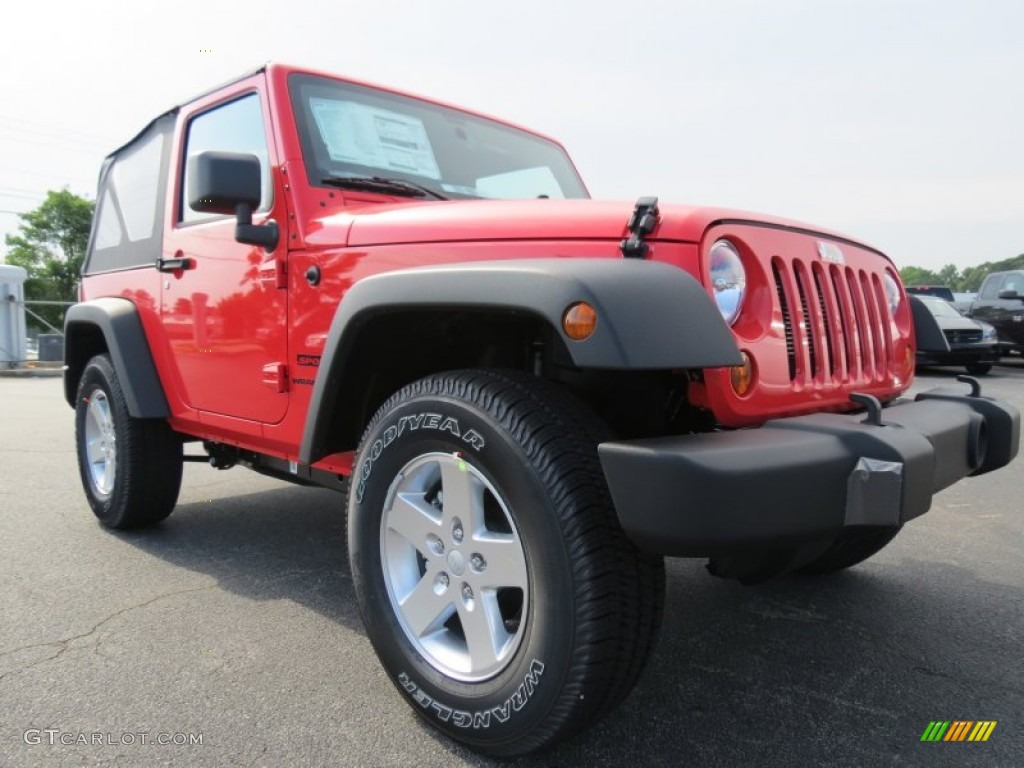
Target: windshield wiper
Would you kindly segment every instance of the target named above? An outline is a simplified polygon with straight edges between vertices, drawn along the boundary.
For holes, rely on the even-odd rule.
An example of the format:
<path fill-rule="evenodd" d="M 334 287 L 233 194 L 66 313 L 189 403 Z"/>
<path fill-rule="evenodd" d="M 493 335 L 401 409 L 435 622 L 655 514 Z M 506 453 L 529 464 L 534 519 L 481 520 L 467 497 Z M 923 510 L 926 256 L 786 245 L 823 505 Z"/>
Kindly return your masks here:
<path fill-rule="evenodd" d="M 449 200 L 446 196 L 426 186 L 402 179 L 388 178 L 376 176 L 371 177 L 359 176 L 332 176 L 321 179 L 322 183 L 340 188 L 369 191 L 402 196 L 417 197 L 429 196 L 439 200 Z"/>

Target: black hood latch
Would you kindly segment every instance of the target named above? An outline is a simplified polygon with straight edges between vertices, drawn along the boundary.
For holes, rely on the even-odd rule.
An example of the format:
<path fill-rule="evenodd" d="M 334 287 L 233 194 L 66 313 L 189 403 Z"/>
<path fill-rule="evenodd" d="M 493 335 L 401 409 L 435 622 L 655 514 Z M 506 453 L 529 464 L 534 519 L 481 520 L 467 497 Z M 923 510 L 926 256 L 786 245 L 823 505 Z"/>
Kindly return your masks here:
<path fill-rule="evenodd" d="M 620 248 L 625 258 L 646 258 L 649 250 L 648 244 L 643 241 L 644 237 L 652 233 L 659 222 L 658 197 L 641 197 L 637 201 L 633 212 L 629 220 L 627 227 L 631 234 L 628 238 L 621 241 Z"/>

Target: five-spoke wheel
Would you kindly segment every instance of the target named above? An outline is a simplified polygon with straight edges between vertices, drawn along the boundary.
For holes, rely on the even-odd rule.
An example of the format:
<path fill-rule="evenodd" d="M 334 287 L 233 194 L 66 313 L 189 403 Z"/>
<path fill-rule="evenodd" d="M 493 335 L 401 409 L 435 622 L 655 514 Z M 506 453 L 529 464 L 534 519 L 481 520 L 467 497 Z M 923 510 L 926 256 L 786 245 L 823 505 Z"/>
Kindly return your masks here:
<path fill-rule="evenodd" d="M 107 527 L 119 529 L 152 525 L 168 516 L 176 504 L 182 476 L 182 442 L 164 419 L 144 419 L 133 416 L 116 370 L 109 355 L 101 354 L 92 358 L 84 369 L 78 385 L 76 409 L 76 439 L 80 473 L 87 499 L 96 517 Z"/>
<path fill-rule="evenodd" d="M 504 501 L 483 474 L 459 454 L 429 453 L 411 460 L 400 471 L 385 501 L 381 532 L 382 563 L 391 602 L 410 641 L 435 668 L 452 678 L 468 681 L 485 679 L 500 671 L 515 652 L 522 637 L 524 617 L 528 608 L 529 588 L 525 554 L 513 520 Z"/>
<path fill-rule="evenodd" d="M 639 553 L 619 527 L 598 460 L 597 444 L 608 432 L 588 411 L 555 386 L 518 372 L 459 371 L 429 376 L 402 389 L 380 408 L 361 440 L 348 503 L 349 549 L 354 587 L 369 639 L 397 688 L 428 723 L 483 752 L 506 756 L 523 754 L 551 744 L 591 724 L 627 695 L 643 668 L 660 619 L 664 576 L 661 559 Z"/>

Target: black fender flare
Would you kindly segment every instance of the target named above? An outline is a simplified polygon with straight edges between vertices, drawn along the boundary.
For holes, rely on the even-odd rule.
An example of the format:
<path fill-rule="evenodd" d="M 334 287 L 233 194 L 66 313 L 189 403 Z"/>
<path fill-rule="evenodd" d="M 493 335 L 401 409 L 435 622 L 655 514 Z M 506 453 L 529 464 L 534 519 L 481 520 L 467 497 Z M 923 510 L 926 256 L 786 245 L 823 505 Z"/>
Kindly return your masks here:
<path fill-rule="evenodd" d="M 660 262 L 594 258 L 549 258 L 446 264 L 393 271 L 365 278 L 349 289 L 336 310 L 324 348 L 305 423 L 298 459 L 312 464 L 330 452 L 325 445 L 331 427 L 323 417 L 333 415 L 333 398 L 340 389 L 343 376 L 361 375 L 346 368 L 346 360 L 363 325 L 378 314 L 394 310 L 452 308 L 521 312 L 542 318 L 560 335 L 575 365 L 581 369 L 654 370 L 725 367 L 742 363 L 735 339 L 714 302 L 700 282 L 683 269 Z M 562 315 L 576 301 L 587 301 L 596 308 L 598 319 L 595 333 L 584 341 L 571 340 L 562 331 Z"/>
<path fill-rule="evenodd" d="M 919 298 L 911 294 L 907 294 L 912 312 L 916 343 L 916 348 L 926 352 L 930 351 L 935 352 L 950 352 L 950 346 L 936 318 Z"/>
<path fill-rule="evenodd" d="M 95 352 L 86 341 L 98 331 L 103 337 L 125 396 L 130 414 L 137 418 L 166 418 L 170 416 L 170 410 L 147 340 L 137 308 L 129 299 L 106 297 L 75 304 L 67 311 L 65 319 L 65 358 L 64 381 L 65 399 L 74 408 L 80 374 Z"/>

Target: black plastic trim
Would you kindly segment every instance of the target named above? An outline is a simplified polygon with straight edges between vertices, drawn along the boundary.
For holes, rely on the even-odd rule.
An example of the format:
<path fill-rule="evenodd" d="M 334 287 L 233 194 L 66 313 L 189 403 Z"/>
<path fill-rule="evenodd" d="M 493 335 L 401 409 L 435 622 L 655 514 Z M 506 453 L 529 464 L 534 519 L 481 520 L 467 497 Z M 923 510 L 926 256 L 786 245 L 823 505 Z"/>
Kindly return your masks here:
<path fill-rule="evenodd" d="M 693 276 L 679 268 L 663 263 L 637 260 L 576 258 L 515 260 L 461 263 L 394 271 L 364 279 L 349 290 L 336 311 L 326 343 L 311 400 L 299 455 L 300 461 L 311 464 L 331 451 L 325 446 L 337 394 L 342 388 L 342 376 L 364 376 L 364 372 L 350 370 L 346 362 L 362 326 L 375 315 L 396 310 L 452 308 L 521 312 L 542 318 L 561 336 L 575 366 L 584 369 L 649 370 L 692 369 L 732 366 L 742 362 L 733 336 L 708 293 Z M 585 300 L 597 308 L 597 331 L 586 341 L 572 341 L 561 332 L 563 313 L 570 304 Z"/>
<path fill-rule="evenodd" d="M 896 526 L 925 513 L 930 507 L 933 494 L 968 476 L 981 474 L 1006 465 L 1019 451 L 1020 414 L 1015 407 L 994 400 L 938 390 L 920 394 L 914 402 L 901 400 L 883 410 L 884 426 L 864 422 L 862 414 L 821 414 L 770 421 L 757 429 L 602 443 L 598 449 L 621 526 L 643 550 L 666 555 L 700 556 L 749 551 L 765 551 L 802 542 L 830 540 L 847 526 Z"/>
<path fill-rule="evenodd" d="M 987 443 L 984 459 L 981 464 L 970 476 L 977 476 L 1002 467 L 1014 459 L 1019 452 L 1021 419 L 1019 411 L 1011 405 L 991 398 L 975 395 L 964 395 L 958 391 L 947 388 L 938 388 L 918 394 L 915 401 L 940 401 L 958 403 L 968 406 L 985 419 Z"/>
<path fill-rule="evenodd" d="M 64 388 L 66 401 L 74 408 L 80 373 L 88 361 L 75 354 L 75 343 L 81 332 L 91 327 L 99 330 L 103 336 L 126 398 L 130 414 L 137 418 L 168 418 L 170 411 L 136 307 L 130 300 L 119 298 L 101 298 L 72 306 L 67 312 L 65 322 L 65 357 Z"/>

